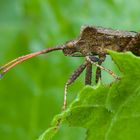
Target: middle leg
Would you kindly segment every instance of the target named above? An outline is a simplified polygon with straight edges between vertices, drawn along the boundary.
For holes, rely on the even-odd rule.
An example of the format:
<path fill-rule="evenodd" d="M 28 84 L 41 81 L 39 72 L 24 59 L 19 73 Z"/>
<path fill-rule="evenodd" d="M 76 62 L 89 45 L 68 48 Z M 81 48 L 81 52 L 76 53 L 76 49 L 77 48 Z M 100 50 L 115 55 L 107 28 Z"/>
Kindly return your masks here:
<path fill-rule="evenodd" d="M 98 82 L 101 78 L 101 68 L 97 67 L 96 72 L 96 83 L 98 83 Z M 107 55 L 102 55 L 104 54 L 100 55 L 99 54 L 99 58 L 98 65 L 101 65 L 103 61 L 104 63 L 106 56 Z"/>
<path fill-rule="evenodd" d="M 86 70 L 85 81 L 85 85 L 91 85 L 92 83 L 92 66 L 91 62 L 88 61 L 87 63 Z"/>
<path fill-rule="evenodd" d="M 114 72 L 109 69 L 106 68 L 102 66 L 97 63 L 95 63 L 97 62 L 93 60 L 95 60 L 95 56 L 86 56 L 86 60 L 90 62 L 97 67 L 98 67 L 103 70 L 110 74 L 112 76 L 117 80 L 121 80 L 120 79 Z"/>

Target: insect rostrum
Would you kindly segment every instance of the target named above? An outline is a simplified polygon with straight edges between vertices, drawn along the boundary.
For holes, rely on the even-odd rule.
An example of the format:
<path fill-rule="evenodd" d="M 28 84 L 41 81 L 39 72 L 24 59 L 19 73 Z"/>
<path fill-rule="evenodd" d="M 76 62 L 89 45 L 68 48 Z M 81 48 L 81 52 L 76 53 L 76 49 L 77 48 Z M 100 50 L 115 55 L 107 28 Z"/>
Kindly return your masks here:
<path fill-rule="evenodd" d="M 106 71 L 112 75 L 115 79 L 119 79 L 112 71 L 101 66 L 102 62 L 104 61 L 107 54 L 108 54 L 107 50 L 111 50 L 115 51 L 120 52 L 130 51 L 136 55 L 140 56 L 140 33 L 134 32 L 123 31 L 119 30 L 115 30 L 108 28 L 98 27 L 86 26 L 82 26 L 80 34 L 77 38 L 70 41 L 63 45 L 45 49 L 44 50 L 33 53 L 28 54 L 17 58 L 7 63 L 1 67 L 0 68 L 1 73 L 0 76 L 1 77 L 8 71 L 12 68 L 21 63 L 24 61 L 42 54 L 45 54 L 53 51 L 62 50 L 65 56 L 78 57 L 85 57 L 85 62 L 81 65 L 74 72 L 68 80 L 65 86 L 64 103 L 63 109 L 67 108 L 66 107 L 66 105 L 67 87 L 73 83 L 83 71 L 86 68 L 85 84 L 89 84 L 90 85 L 92 81 L 91 82 L 92 68 L 92 64 L 96 65 L 97 66 L 96 75 L 96 83 L 101 77 L 101 69 L 105 70 Z"/>

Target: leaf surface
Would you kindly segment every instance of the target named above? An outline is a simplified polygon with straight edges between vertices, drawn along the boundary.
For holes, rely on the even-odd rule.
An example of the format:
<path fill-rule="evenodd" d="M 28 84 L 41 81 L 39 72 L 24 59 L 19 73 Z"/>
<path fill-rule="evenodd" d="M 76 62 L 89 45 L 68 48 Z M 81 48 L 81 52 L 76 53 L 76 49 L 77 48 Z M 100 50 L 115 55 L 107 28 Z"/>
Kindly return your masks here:
<path fill-rule="evenodd" d="M 113 82 L 111 85 L 104 85 L 100 83 L 96 87 L 87 86 L 80 92 L 77 98 L 73 102 L 67 110 L 61 115 L 61 119 L 70 126 L 77 127 L 82 127 L 87 129 L 86 137 L 87 140 L 124 140 L 124 139 L 129 140 L 133 139 L 138 140 L 140 139 L 140 132 L 139 134 L 140 126 L 140 70 L 140 58 L 137 57 L 130 53 L 118 53 L 110 51 L 110 55 L 122 73 L 121 80 Z M 52 131 L 51 127 L 45 135 L 49 139 L 48 135 L 52 136 L 52 132 L 53 133 L 57 131 Z M 56 122 L 59 119 L 55 119 Z M 42 140 L 47 140 L 45 139 L 39 139 Z M 54 123 L 53 127 L 56 125 Z"/>

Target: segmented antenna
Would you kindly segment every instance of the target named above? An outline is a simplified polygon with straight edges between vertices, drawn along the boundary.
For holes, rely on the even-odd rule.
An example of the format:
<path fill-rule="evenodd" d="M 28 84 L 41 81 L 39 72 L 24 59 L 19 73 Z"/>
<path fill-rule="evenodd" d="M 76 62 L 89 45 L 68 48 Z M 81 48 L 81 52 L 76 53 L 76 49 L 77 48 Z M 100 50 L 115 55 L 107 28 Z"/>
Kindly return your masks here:
<path fill-rule="evenodd" d="M 4 74 L 17 65 L 29 59 L 37 56 L 43 54 L 58 50 L 61 50 L 65 47 L 63 46 L 56 46 L 58 47 L 44 49 L 44 50 L 33 53 L 28 54 L 17 58 L 7 63 L 1 67 L 0 68 L 1 73 L 0 74 L 0 78 L 2 78 Z"/>

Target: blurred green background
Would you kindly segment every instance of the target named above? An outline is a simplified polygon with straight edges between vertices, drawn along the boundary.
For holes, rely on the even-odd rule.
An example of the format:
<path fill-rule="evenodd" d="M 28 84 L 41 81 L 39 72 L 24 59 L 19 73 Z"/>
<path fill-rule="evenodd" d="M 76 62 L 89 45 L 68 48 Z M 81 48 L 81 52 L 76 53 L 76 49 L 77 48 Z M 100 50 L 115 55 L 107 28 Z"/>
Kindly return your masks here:
<path fill-rule="evenodd" d="M 2 65 L 8 61 L 18 56 L 43 49 L 44 48 L 65 43 L 65 42 L 74 38 L 79 35 L 81 25 L 94 25 L 119 29 L 132 30 L 136 31 L 140 30 L 140 0 L 70 0 L 14 0 L 0 0 L 0 65 Z M 54 115 L 60 113 L 63 102 L 63 95 L 64 85 L 70 74 L 85 60 L 82 58 L 74 58 L 66 57 L 60 52 L 56 52 L 46 55 L 40 56 L 18 66 L 7 73 L 0 81 L 0 139 L 5 140 L 34 140 L 48 128 Z M 84 140 L 86 132 L 83 128 L 73 128 L 63 125 L 60 130 L 54 138 L 54 140 Z M 69 89 L 68 99 L 69 103 L 75 98 L 77 94 L 84 86 L 84 73 Z M 112 63 L 109 56 L 104 64 L 104 66 L 112 69 L 113 71 L 117 71 L 115 66 Z M 103 82 L 107 83 L 113 79 L 107 74 L 103 72 Z"/>

